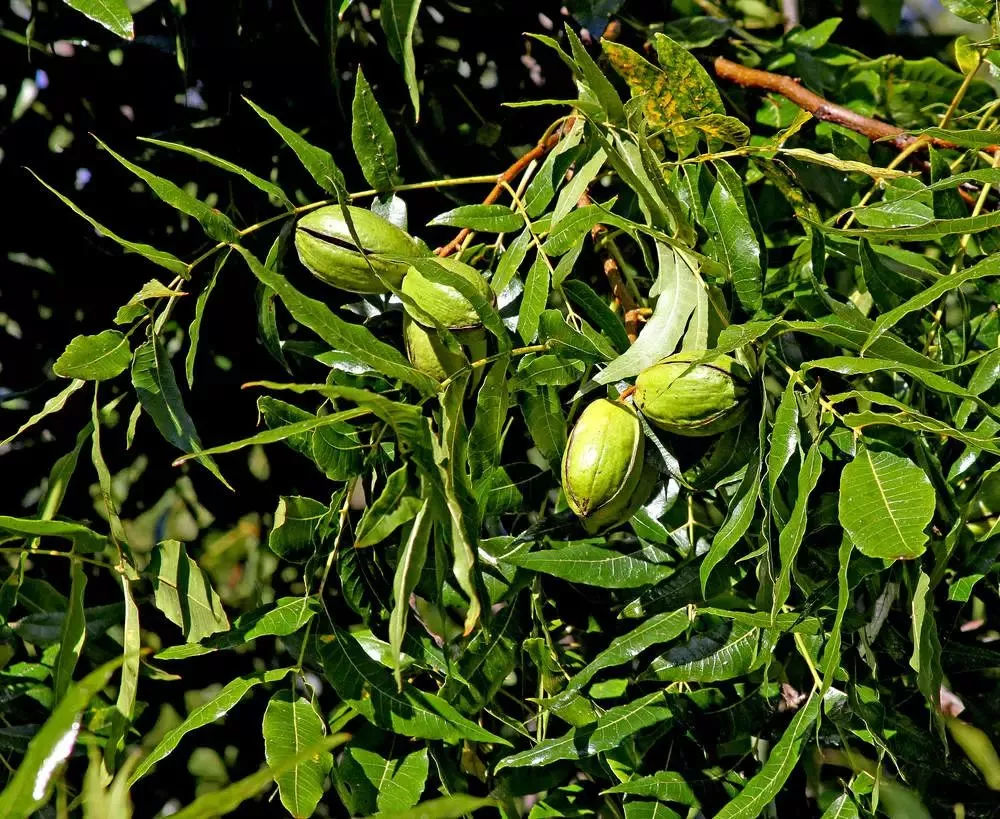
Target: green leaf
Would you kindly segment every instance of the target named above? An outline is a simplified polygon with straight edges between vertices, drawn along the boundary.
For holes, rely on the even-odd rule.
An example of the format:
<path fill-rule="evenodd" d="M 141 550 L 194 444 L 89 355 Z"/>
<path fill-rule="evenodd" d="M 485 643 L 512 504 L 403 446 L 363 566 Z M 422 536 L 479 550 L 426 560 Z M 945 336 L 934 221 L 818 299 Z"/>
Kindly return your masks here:
<path fill-rule="evenodd" d="M 420 105 L 413 46 L 413 37 L 417 14 L 420 7 L 420 0 L 382 0 L 380 11 L 382 27 L 385 32 L 388 48 L 394 59 L 402 66 L 404 78 L 414 109 L 414 120 L 419 121 Z"/>
<path fill-rule="evenodd" d="M 624 107 L 618 93 L 610 81 L 587 51 L 574 30 L 567 21 L 565 25 L 566 38 L 569 42 L 573 58 L 587 86 L 591 90 L 605 112 L 609 120 L 613 122 L 618 122 L 624 119 Z"/>
<path fill-rule="evenodd" d="M 260 190 L 276 200 L 284 207 L 289 210 L 293 209 L 293 204 L 279 186 L 236 165 L 229 161 L 211 154 L 201 149 L 180 144 L 147 137 L 137 137 L 142 141 L 185 154 L 220 168 L 241 177 Z"/>
<path fill-rule="evenodd" d="M 415 518 L 422 508 L 422 501 L 411 493 L 409 486 L 407 468 L 403 466 L 389 475 L 380 494 L 366 509 L 357 527 L 355 534 L 355 548 L 362 548 L 374 545 L 384 540 L 400 526 Z"/>
<path fill-rule="evenodd" d="M 220 445 L 178 458 L 174 463 L 182 463 L 193 458 L 197 458 L 203 455 L 225 454 L 251 446 L 268 444 L 288 439 L 293 448 L 299 443 L 299 437 L 316 429 L 337 424 L 367 414 L 369 410 L 362 408 L 354 408 L 324 416 L 313 416 L 300 421 L 266 430 L 248 438 L 226 444 Z M 273 385 L 262 381 L 262 385 L 274 387 L 279 385 Z"/>
<path fill-rule="evenodd" d="M 133 20 L 126 0 L 63 0 L 66 4 L 125 40 L 132 41 L 135 37 Z"/>
<path fill-rule="evenodd" d="M 860 443 L 854 459 L 844 468 L 841 476 L 839 510 L 840 521 L 858 549 L 869 557 L 889 559 L 911 559 L 923 554 L 928 538 L 924 530 L 933 517 L 935 506 L 935 492 L 927 475 L 908 459 L 889 452 L 871 450 Z"/>
<path fill-rule="evenodd" d="M 779 478 L 785 467 L 798 449 L 799 436 L 798 425 L 799 413 L 795 390 L 797 379 L 790 378 L 784 390 L 778 407 L 775 413 L 775 418 L 771 433 L 771 446 L 768 454 L 767 467 L 769 492 L 773 495 Z"/>
<path fill-rule="evenodd" d="M 410 598 L 420 579 L 426 561 L 428 544 L 432 521 L 429 515 L 430 501 L 426 496 L 417 513 L 405 544 L 400 552 L 393 582 L 393 605 L 389 623 L 389 634 L 395 678 L 398 690 L 403 692 L 402 665 L 402 647 L 405 636 L 407 617 L 410 607 Z"/>
<path fill-rule="evenodd" d="M 201 450 L 201 444 L 192 420 L 183 403 L 171 363 L 157 335 L 152 340 L 145 342 L 134 351 L 131 372 L 132 382 L 142 408 L 152 419 L 163 437 L 177 448 L 192 455 L 226 486 L 232 488 L 222 476 L 213 460 L 207 455 L 195 454 Z"/>
<path fill-rule="evenodd" d="M 731 624 L 724 624 L 707 632 L 695 633 L 687 643 L 668 650 L 650 663 L 646 673 L 649 677 L 662 681 L 682 680 L 696 682 L 712 682 L 732 679 L 743 676 L 759 665 L 764 655 L 760 644 L 761 629 L 736 622 Z"/>
<path fill-rule="evenodd" d="M 523 606 L 516 598 L 490 620 L 488 628 L 478 630 L 465 649 L 459 660 L 458 674 L 453 674 L 441 689 L 440 695 L 467 714 L 476 714 L 491 704 L 510 673 L 515 669 L 520 656 L 523 633 L 520 625 L 523 613 Z"/>
<path fill-rule="evenodd" d="M 860 815 L 857 806 L 851 798 L 849 794 L 845 792 L 831 802 L 822 815 L 821 819 L 859 819 Z"/>
<path fill-rule="evenodd" d="M 708 201 L 705 217 L 711 238 L 706 246 L 709 253 L 727 270 L 738 299 L 745 309 L 751 313 L 761 307 L 763 278 L 762 251 L 750 217 L 748 202 L 742 180 L 725 160 L 718 160 L 713 163 L 716 170 L 717 180 Z"/>
<path fill-rule="evenodd" d="M 993 0 L 942 0 L 942 4 L 952 13 L 966 21 L 979 24 L 986 24 L 995 7 Z"/>
<path fill-rule="evenodd" d="M 611 312 L 607 305 L 590 286 L 579 280 L 567 280 L 562 286 L 563 291 L 581 310 L 588 320 L 607 337 L 618 353 L 622 353 L 629 348 L 630 343 L 623 324 L 619 316 Z"/>
<path fill-rule="evenodd" d="M 56 395 L 46 401 L 42 408 L 27 420 L 12 434 L 0 442 L 0 449 L 4 448 L 25 431 L 47 417 L 62 410 L 70 397 L 86 383 L 83 379 L 75 379 Z"/>
<path fill-rule="evenodd" d="M 156 660 L 169 660 L 184 659 L 242 645 L 260 637 L 269 636 L 287 637 L 305 626 L 322 607 L 315 596 L 301 597 L 282 597 L 273 603 L 239 616 L 228 631 L 198 642 L 174 646 L 160 651 L 156 656 Z"/>
<path fill-rule="evenodd" d="M 166 298 L 179 298 L 187 295 L 183 290 L 169 288 L 157 279 L 151 279 L 143 285 L 137 293 L 124 305 L 118 309 L 114 321 L 118 325 L 129 324 L 148 312 L 143 302 L 155 299 Z"/>
<path fill-rule="evenodd" d="M 360 66 L 358 66 L 352 110 L 352 125 L 351 132 L 353 148 L 366 180 L 376 191 L 386 191 L 398 182 L 397 170 L 398 164 L 395 138 L 387 121 L 373 94 Z"/>
<path fill-rule="evenodd" d="M 530 227 L 525 227 L 523 231 L 510 243 L 502 254 L 490 283 L 492 289 L 495 295 L 501 295 L 516 274 L 532 244 L 532 235 Z"/>
<path fill-rule="evenodd" d="M 277 781 L 300 765 L 314 758 L 321 757 L 335 747 L 344 743 L 351 737 L 342 733 L 326 737 L 297 754 L 287 757 L 274 767 L 265 766 L 256 772 L 232 784 L 218 790 L 211 790 L 201 795 L 194 802 L 172 815 L 180 819 L 213 819 L 233 811 L 245 801 L 261 793 L 273 780 Z"/>
<path fill-rule="evenodd" d="M 631 779 L 607 789 L 603 793 L 619 793 L 654 798 L 660 801 L 678 803 L 695 807 L 699 806 L 699 801 L 687 777 L 680 773 L 669 771 L 660 771 L 655 774 Z"/>
<path fill-rule="evenodd" d="M 1000 226 L 1000 212 L 993 211 L 972 216 L 944 219 L 936 219 L 928 223 L 912 227 L 840 229 L 823 226 L 825 232 L 839 236 L 855 238 L 866 238 L 870 241 L 899 241 L 912 242 L 931 241 L 952 235 L 980 233 Z"/>
<path fill-rule="evenodd" d="M 650 296 L 658 296 L 654 312 L 640 332 L 637 341 L 593 378 L 597 384 L 607 384 L 631 377 L 674 352 L 688 324 L 688 320 L 697 305 L 699 290 L 705 287 L 697 270 L 690 266 L 689 259 L 661 243 L 656 243 L 659 262 L 659 275 Z"/>
<path fill-rule="evenodd" d="M 507 414 L 510 403 L 510 396 L 507 375 L 508 360 L 502 357 L 490 367 L 485 376 L 477 397 L 477 408 L 475 420 L 470 431 L 469 448 L 469 466 L 472 479 L 477 482 L 498 464 L 504 426 L 507 421 Z"/>
<path fill-rule="evenodd" d="M 935 713 L 940 711 L 940 697 L 943 674 L 941 663 L 941 645 L 935 620 L 934 599 L 930 584 L 930 577 L 926 572 L 920 571 L 913 593 L 911 606 L 912 616 L 913 649 L 909 663 L 911 668 L 917 672 L 917 686 Z M 944 729 L 940 726 L 939 733 Z"/>
<path fill-rule="evenodd" d="M 570 326 L 561 312 L 552 308 L 542 312 L 539 325 L 539 340 L 544 342 L 555 354 L 587 362 L 606 361 L 614 357 L 614 350 L 598 335 L 586 335 Z"/>
<path fill-rule="evenodd" d="M 72 541 L 76 550 L 85 553 L 102 552 L 108 543 L 107 537 L 96 532 L 83 525 L 71 522 L 56 520 L 41 520 L 0 515 L 0 531 L 5 531 L 28 537 L 58 537 Z"/>
<path fill-rule="evenodd" d="M 83 335 L 76 336 L 69 344 L 53 365 L 53 372 L 57 375 L 68 378 L 98 381 L 114 378 L 128 368 L 132 356 L 127 337 L 115 330 L 106 330 L 98 334 L 89 336 Z"/>
<path fill-rule="evenodd" d="M 429 760 L 426 746 L 397 758 L 387 758 L 372 750 L 351 745 L 345 749 L 343 760 L 339 767 L 339 775 L 350 778 L 352 792 L 357 800 L 357 790 L 363 788 L 371 806 L 365 810 L 377 808 L 380 816 L 394 816 L 411 808 L 418 802 L 424 790 L 429 771 Z"/>
<path fill-rule="evenodd" d="M 823 460 L 818 442 L 814 441 L 804 458 L 799 473 L 796 500 L 788 521 L 781 530 L 779 537 L 780 570 L 773 590 L 772 618 L 776 618 L 780 610 L 787 601 L 791 588 L 791 580 L 797 554 L 806 533 L 807 513 L 808 501 L 821 475 Z"/>
<path fill-rule="evenodd" d="M 152 579 L 156 607 L 172 622 L 179 626 L 188 642 L 196 642 L 219 631 L 229 630 L 229 622 L 219 597 L 213 588 L 207 575 L 187 553 L 183 544 L 175 540 L 165 540 L 158 544 L 153 552 L 148 571 Z"/>
<path fill-rule="evenodd" d="M 994 416 L 998 417 L 991 405 L 980 397 L 978 392 L 971 391 L 940 375 L 922 368 L 890 360 L 871 357 L 857 358 L 859 357 L 838 356 L 818 359 L 803 364 L 802 370 L 817 369 L 824 369 L 847 375 L 867 375 L 882 372 L 907 374 L 926 387 L 937 392 L 967 399 Z"/>
<path fill-rule="evenodd" d="M 590 159 L 581 167 L 577 167 L 571 180 L 565 184 L 559 195 L 555 207 L 552 212 L 551 221 L 552 226 L 558 224 L 573 210 L 578 207 L 581 196 L 594 181 L 606 162 L 607 156 L 603 149 L 598 148 Z"/>
<path fill-rule="evenodd" d="M 563 135 L 549 152 L 536 172 L 521 197 L 524 210 L 530 218 L 538 218 L 547 210 L 558 189 L 564 182 L 567 172 L 580 153 L 577 149 L 583 136 L 582 122 L 577 121 L 567 134 Z"/>
<path fill-rule="evenodd" d="M 566 424 L 557 390 L 548 386 L 543 386 L 528 390 L 523 390 L 518 393 L 519 403 L 531 438 L 538 450 L 553 470 L 557 470 L 567 441 Z"/>
<path fill-rule="evenodd" d="M 540 741 L 531 749 L 502 758 L 496 767 L 497 772 L 505 768 L 531 766 L 535 767 L 566 759 L 582 759 L 620 747 L 624 739 L 646 728 L 671 720 L 674 714 L 666 703 L 666 694 L 660 690 L 630 703 L 609 709 L 592 726 L 574 729 L 561 737 Z"/>
<path fill-rule="evenodd" d="M 671 641 L 685 631 L 691 623 L 690 612 L 685 608 L 674 611 L 653 615 L 634 629 L 614 639 L 605 650 L 601 652 L 589 663 L 567 682 L 565 692 L 577 691 L 584 686 L 598 673 L 606 668 L 622 665 L 636 658 L 641 652 L 654 645 Z"/>
<path fill-rule="evenodd" d="M 235 707 L 250 690 L 260 684 L 278 682 L 292 672 L 293 668 L 282 668 L 235 677 L 229 682 L 213 697 L 192 710 L 180 724 L 168 731 L 152 750 L 139 764 L 129 779 L 130 786 L 150 771 L 154 765 L 171 753 L 188 733 L 218 720 Z"/>
<path fill-rule="evenodd" d="M 739 485 L 730 502 L 726 517 L 714 536 L 708 552 L 702 562 L 699 571 L 702 594 L 706 591 L 712 571 L 744 536 L 753 520 L 761 490 L 760 483 L 760 474 L 762 467 L 762 454 L 766 422 L 762 417 L 759 432 L 759 438 L 761 445 L 757 452 L 757 457 L 753 458 L 747 466 Z"/>
<path fill-rule="evenodd" d="M 96 139 L 99 145 L 125 167 L 145 182 L 157 197 L 167 204 L 194 219 L 201 225 L 207 235 L 219 242 L 234 242 L 239 240 L 239 231 L 225 214 L 207 205 L 172 182 L 146 170 L 124 158 L 99 139 Z"/>
<path fill-rule="evenodd" d="M 314 746 L 322 740 L 326 732 L 325 723 L 310 702 L 302 697 L 295 698 L 285 689 L 272 696 L 264 713 L 262 728 L 266 762 L 273 769 L 284 767 L 283 772 L 274 776 L 281 802 L 293 817 L 310 817 L 324 794 L 324 781 L 333 764 L 333 756 L 328 750 L 302 760 L 303 751 Z M 289 760 L 299 760 L 286 767 Z"/>
<path fill-rule="evenodd" d="M 893 326 L 910 313 L 922 309 L 935 302 L 945 294 L 960 287 L 967 282 L 990 276 L 1000 275 L 1000 254 L 995 254 L 966 269 L 940 279 L 896 308 L 879 316 L 872 327 L 860 351 L 864 353 Z"/>
<path fill-rule="evenodd" d="M 654 42 L 661 68 L 655 67 L 636 52 L 614 41 L 602 40 L 602 46 L 616 72 L 628 83 L 633 98 L 643 98 L 643 117 L 649 127 L 655 129 L 678 124 L 684 120 L 709 114 L 725 114 L 719 92 L 697 60 L 685 49 L 664 35 L 655 34 Z M 671 134 L 676 139 L 690 138 L 691 129 L 681 127 Z"/>
<path fill-rule="evenodd" d="M 426 801 L 409 810 L 392 813 L 392 819 L 460 819 L 482 808 L 497 807 L 497 802 L 492 799 L 472 796 L 465 794 L 456 794 Z M 367 819 L 381 819 L 374 816 Z"/>
<path fill-rule="evenodd" d="M 558 549 L 550 549 L 532 552 L 516 553 L 505 558 L 505 562 L 534 571 L 552 575 L 568 581 L 607 588 L 631 588 L 656 583 L 674 573 L 676 567 L 658 562 L 666 556 L 652 547 L 641 548 L 625 553 L 585 543 L 573 543 Z"/>
<path fill-rule="evenodd" d="M 70 686 L 42 727 L 31 738 L 27 751 L 0 796 L 0 815 L 8 819 L 25 819 L 46 803 L 55 777 L 74 749 L 80 731 L 82 713 L 107 684 L 121 662 L 119 657 L 101 666 L 76 683 Z"/>
<path fill-rule="evenodd" d="M 280 496 L 274 516 L 274 523 L 268 538 L 268 547 L 277 555 L 283 559 L 291 562 L 302 563 L 309 559 L 319 548 L 324 537 L 323 524 L 330 511 L 328 506 L 309 497 L 295 496 Z"/>
<path fill-rule="evenodd" d="M 338 317 L 323 303 L 304 295 L 291 285 L 286 278 L 274 270 L 263 266 L 252 254 L 241 247 L 237 247 L 255 276 L 262 282 L 276 292 L 294 318 L 317 334 L 334 349 L 346 352 L 389 378 L 397 378 L 414 387 L 425 395 L 435 394 L 439 385 L 434 379 L 411 367 L 399 351 L 379 340 L 365 327 L 346 322 Z"/>
<path fill-rule="evenodd" d="M 188 352 L 185 358 L 185 373 L 189 389 L 194 387 L 194 369 L 200 337 L 201 327 L 207 302 L 218 280 L 220 272 L 228 259 L 231 251 L 227 250 L 217 258 L 211 277 L 199 294 L 195 306 L 195 314 L 189 327 L 188 334 L 189 343 Z"/>
<path fill-rule="evenodd" d="M 187 264 L 168 252 L 158 250 L 146 244 L 130 242 L 117 235 L 88 215 L 69 199 L 43 180 L 39 176 L 29 169 L 30 173 L 44 186 L 55 195 L 67 206 L 77 214 L 83 218 L 101 235 L 111 239 L 127 250 L 138 254 L 175 274 L 187 279 L 189 275 Z"/>
<path fill-rule="evenodd" d="M 281 123 L 276 117 L 268 113 L 244 96 L 245 101 L 275 130 L 282 139 L 294 152 L 302 164 L 321 188 L 329 193 L 339 196 L 346 188 L 344 176 L 328 151 L 313 145 L 299 134 Z M 248 254 L 241 250 L 246 258 Z"/>
<path fill-rule="evenodd" d="M 125 737 L 134 717 L 140 665 L 141 641 L 139 611 L 134 599 L 130 580 L 123 574 L 121 579 L 125 610 L 123 633 L 122 675 L 108 739 L 105 745 L 104 759 L 106 770 L 114 770 L 118 755 L 125 747 Z M 125 776 L 126 767 L 123 767 L 120 776 Z"/>
<path fill-rule="evenodd" d="M 445 226 L 497 233 L 513 232 L 519 230 L 524 225 L 522 217 L 517 211 L 513 211 L 503 205 L 462 205 L 437 216 L 428 223 L 429 226 Z"/>
<path fill-rule="evenodd" d="M 436 695 L 422 691 L 410 685 L 405 685 L 403 691 L 397 693 L 395 683 L 389 671 L 370 658 L 352 636 L 335 627 L 332 635 L 316 638 L 327 679 L 340 697 L 376 726 L 405 736 L 454 742 L 464 739 L 510 745 L 506 741 L 463 717 L 453 707 Z"/>
<path fill-rule="evenodd" d="M 742 819 L 746 817 L 759 815 L 781 790 L 797 763 L 812 727 L 820 713 L 821 699 L 814 693 L 796 714 L 778 742 L 774 746 L 762 768 L 746 785 L 741 792 L 718 812 L 715 819 Z"/>
<path fill-rule="evenodd" d="M 72 683 L 73 675 L 83 647 L 86 635 L 86 618 L 84 610 L 84 596 L 87 583 L 87 577 L 83 562 L 74 559 L 71 563 L 71 582 L 69 594 L 69 606 L 64 619 L 59 651 L 54 672 L 53 697 L 55 702 L 59 702 L 64 696 Z"/>
<path fill-rule="evenodd" d="M 545 308 L 548 297 L 550 284 L 550 276 L 548 263 L 543 253 L 539 251 L 529 271 L 526 281 L 520 309 L 518 315 L 517 330 L 523 341 L 529 344 L 533 342 L 538 332 L 538 326 L 541 314 Z"/>

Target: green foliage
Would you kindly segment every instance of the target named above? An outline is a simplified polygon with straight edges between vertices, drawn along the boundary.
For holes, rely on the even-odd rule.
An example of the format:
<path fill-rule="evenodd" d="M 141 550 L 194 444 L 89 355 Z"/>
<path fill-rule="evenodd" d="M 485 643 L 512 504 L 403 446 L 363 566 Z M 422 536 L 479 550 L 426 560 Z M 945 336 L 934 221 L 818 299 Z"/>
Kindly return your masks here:
<path fill-rule="evenodd" d="M 0 517 L 1 752 L 7 765 L 0 814 L 213 816 L 242 811 L 330 817 L 687 817 L 992 815 L 997 785 L 997 571 L 1000 554 L 1000 344 L 996 77 L 1000 37 L 994 3 L 954 0 L 943 5 L 975 29 L 953 43 L 958 73 L 935 56 L 863 55 L 840 16 L 785 27 L 776 3 L 674 3 L 660 17 L 640 2 L 569 2 L 563 31 L 537 15 L 523 66 L 546 60 L 552 100 L 508 91 L 511 122 L 556 107 L 544 131 L 527 137 L 435 84 L 458 45 L 436 32 L 443 9 L 389 2 L 327 4 L 323 33 L 341 112 L 282 108 L 268 89 L 248 83 L 241 127 L 294 167 L 259 168 L 239 152 L 198 146 L 207 119 L 176 137 L 99 150 L 153 222 L 172 212 L 177 224 L 133 243 L 102 224 L 131 221 L 36 179 L 88 225 L 79 236 L 128 253 L 135 278 L 88 332 L 38 340 L 51 362 L 43 388 L 2 395 L 4 409 L 25 411 L 0 446 L 43 449 L 55 420 L 72 423 L 41 487 L 15 486 Z M 493 157 L 486 168 L 418 142 L 419 127 L 446 127 L 468 107 L 480 122 L 454 129 Z M 69 5 L 128 40 L 143 3 L 73 1 Z M 852 22 L 897 31 L 902 4 L 862 2 Z M 198 184 L 159 174 L 164 167 L 234 183 L 228 207 Z M 802 80 L 721 77 L 715 56 Z M 418 322 L 438 358 L 429 366 L 404 339 L 404 322 Z M 678 386 L 659 416 L 646 402 L 644 372 L 665 395 L 668 376 Z M 316 272 L 297 256 L 315 239 L 333 268 Z M 868 115 L 907 131 L 879 141 Z M 337 53 L 339 47 L 365 48 L 364 70 Z M 236 360 L 214 353 L 214 332 L 227 337 Z M 336 288 L 343 264 L 364 293 Z M 448 9 L 488 27 L 487 9 Z M 71 398 L 85 385 L 94 392 L 89 414 Z M 342 126 L 327 144 L 320 124 L 328 116 Z M 88 442 L 94 485 L 79 463 Z"/>

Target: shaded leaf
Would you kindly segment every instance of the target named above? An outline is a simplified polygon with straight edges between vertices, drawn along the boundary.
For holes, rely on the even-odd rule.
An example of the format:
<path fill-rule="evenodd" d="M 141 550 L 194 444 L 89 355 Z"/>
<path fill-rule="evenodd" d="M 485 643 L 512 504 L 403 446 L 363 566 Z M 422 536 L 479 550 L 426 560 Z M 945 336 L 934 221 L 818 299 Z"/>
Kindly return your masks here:
<path fill-rule="evenodd" d="M 96 669 L 78 682 L 71 685 L 44 724 L 32 738 L 23 759 L 0 795 L 0 815 L 12 819 L 26 819 L 47 801 L 54 779 L 62 764 L 72 753 L 80 730 L 82 713 L 107 684 L 121 662 L 119 657 Z"/>
<path fill-rule="evenodd" d="M 795 715 L 779 741 L 775 744 L 762 768 L 746 785 L 741 792 L 716 814 L 716 819 L 739 819 L 743 817 L 758 815 L 779 792 L 797 764 L 810 731 L 820 712 L 821 700 L 814 693 Z"/>
<path fill-rule="evenodd" d="M 386 36 L 387 46 L 394 59 L 402 66 L 404 78 L 414 110 L 414 119 L 419 121 L 420 105 L 413 46 L 413 37 L 417 14 L 420 7 L 420 0 L 382 0 L 380 7 L 381 24 Z"/>
<path fill-rule="evenodd" d="M 281 668 L 237 677 L 230 681 L 213 697 L 192 710 L 180 724 L 169 730 L 151 751 L 139 764 L 129 779 L 129 785 L 133 784 L 151 770 L 155 764 L 171 753 L 188 733 L 216 721 L 232 710 L 252 688 L 263 683 L 272 683 L 280 681 L 291 672 L 293 668 Z"/>
<path fill-rule="evenodd" d="M 376 100 L 360 66 L 356 75 L 355 93 L 352 106 L 352 125 L 351 132 L 353 148 L 366 180 L 377 191 L 386 191 L 399 181 L 396 172 L 398 163 L 395 138 Z"/>
<path fill-rule="evenodd" d="M 201 449 L 201 444 L 192 420 L 183 403 L 171 363 L 157 335 L 136 349 L 132 361 L 131 375 L 133 385 L 142 408 L 152 419 L 157 428 L 166 440 L 182 451 L 191 454 L 225 485 L 230 488 L 209 455 L 193 455 Z"/>
<path fill-rule="evenodd" d="M 376 726 L 405 736 L 454 742 L 464 739 L 510 745 L 505 741 L 462 716 L 450 705 L 439 697 L 406 684 L 400 693 L 389 671 L 370 658 L 351 635 L 335 628 L 332 635 L 317 637 L 317 644 L 327 679 L 340 697 Z"/>
<path fill-rule="evenodd" d="M 599 717 L 594 725 L 573 730 L 561 737 L 540 741 L 532 749 L 502 758 L 496 767 L 496 771 L 512 767 L 539 766 L 565 759 L 582 759 L 619 747 L 624 739 L 644 729 L 672 719 L 674 714 L 666 703 L 665 692 L 658 691 L 627 704 L 612 708 Z"/>
<path fill-rule="evenodd" d="M 183 544 L 175 540 L 166 540 L 157 545 L 153 552 L 148 571 L 152 579 L 156 607 L 172 622 L 179 626 L 188 642 L 196 642 L 219 631 L 229 629 L 229 622 L 218 595 L 212 587 L 208 576 L 188 554 Z"/>

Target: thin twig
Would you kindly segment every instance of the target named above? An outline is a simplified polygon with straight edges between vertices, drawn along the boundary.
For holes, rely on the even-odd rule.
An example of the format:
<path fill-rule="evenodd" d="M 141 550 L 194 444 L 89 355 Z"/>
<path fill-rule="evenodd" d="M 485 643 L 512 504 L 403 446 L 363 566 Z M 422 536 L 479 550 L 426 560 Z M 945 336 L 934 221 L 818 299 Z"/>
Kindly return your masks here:
<path fill-rule="evenodd" d="M 745 87 L 762 89 L 780 94 L 818 119 L 835 123 L 861 134 L 872 140 L 886 140 L 901 150 L 920 139 L 923 144 L 930 144 L 940 148 L 953 149 L 960 147 L 953 143 L 937 138 L 917 137 L 896 126 L 877 119 L 861 115 L 843 106 L 833 103 L 802 86 L 797 80 L 789 76 L 750 68 L 721 57 L 715 60 L 714 66 L 717 77 Z M 983 149 L 992 154 L 1000 150 L 1000 146 L 989 146 Z"/>
<path fill-rule="evenodd" d="M 571 117 L 562 126 L 547 135 L 533 148 L 517 159 L 510 167 L 497 177 L 494 187 L 481 203 L 487 205 L 495 203 L 507 186 L 512 181 L 532 162 L 542 157 L 555 146 L 569 129 L 573 121 Z M 447 244 L 439 248 L 434 252 L 440 257 L 449 256 L 457 250 L 470 232 L 469 228 L 464 228 Z"/>

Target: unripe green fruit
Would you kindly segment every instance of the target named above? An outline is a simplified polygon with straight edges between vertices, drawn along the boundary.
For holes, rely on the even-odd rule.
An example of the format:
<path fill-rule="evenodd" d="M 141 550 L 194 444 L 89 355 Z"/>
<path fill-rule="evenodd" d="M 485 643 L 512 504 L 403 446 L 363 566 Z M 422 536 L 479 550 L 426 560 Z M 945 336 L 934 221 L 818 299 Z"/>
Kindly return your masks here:
<path fill-rule="evenodd" d="M 594 533 L 626 521 L 648 497 L 656 480 L 656 470 L 645 466 L 645 442 L 639 419 L 631 406 L 606 399 L 600 399 L 588 405 L 582 412 L 569 437 L 562 462 L 562 484 L 569 505 L 588 532 Z"/>
<path fill-rule="evenodd" d="M 433 281 L 422 274 L 418 268 L 410 266 L 402 283 L 402 292 L 412 301 L 412 305 L 404 301 L 404 307 L 413 318 L 425 326 L 439 325 L 451 329 L 465 329 L 479 326 L 481 322 L 479 315 L 470 301 L 453 287 Z M 446 257 L 433 260 L 451 273 L 461 277 L 472 285 L 484 300 L 491 302 L 494 296 L 488 284 L 477 269 L 456 259 Z"/>
<path fill-rule="evenodd" d="M 487 351 L 486 331 L 480 327 L 454 332 L 455 337 L 463 346 L 466 351 L 466 357 L 451 351 L 444 344 L 435 330 L 424 327 L 405 314 L 403 322 L 404 343 L 408 357 L 413 366 L 439 381 L 443 381 L 457 370 L 469 362 L 485 358 Z M 478 381 L 483 369 L 478 368 L 473 375 L 473 381 Z"/>
<path fill-rule="evenodd" d="M 383 278 L 393 286 L 400 285 L 413 257 L 427 255 L 427 251 L 419 241 L 388 221 L 365 209 L 354 207 L 347 207 L 361 247 L 365 249 L 367 258 L 359 252 L 340 205 L 318 208 L 300 219 L 295 230 L 295 244 L 300 260 L 316 276 L 327 283 L 344 290 L 359 293 L 386 293 L 390 290 L 378 277 Z"/>
<path fill-rule="evenodd" d="M 974 766 L 979 770 L 989 788 L 996 791 L 1000 791 L 1000 758 L 989 736 L 982 730 L 955 717 L 947 717 L 946 726 L 953 739 L 960 746 Z"/>
<path fill-rule="evenodd" d="M 688 436 L 706 436 L 718 434 L 738 425 L 746 415 L 748 386 L 745 368 L 730 356 L 720 356 L 707 363 L 690 366 L 702 357 L 703 353 L 687 352 L 674 355 L 642 371 L 636 379 L 634 399 L 637 408 L 655 425 L 671 433 Z"/>

